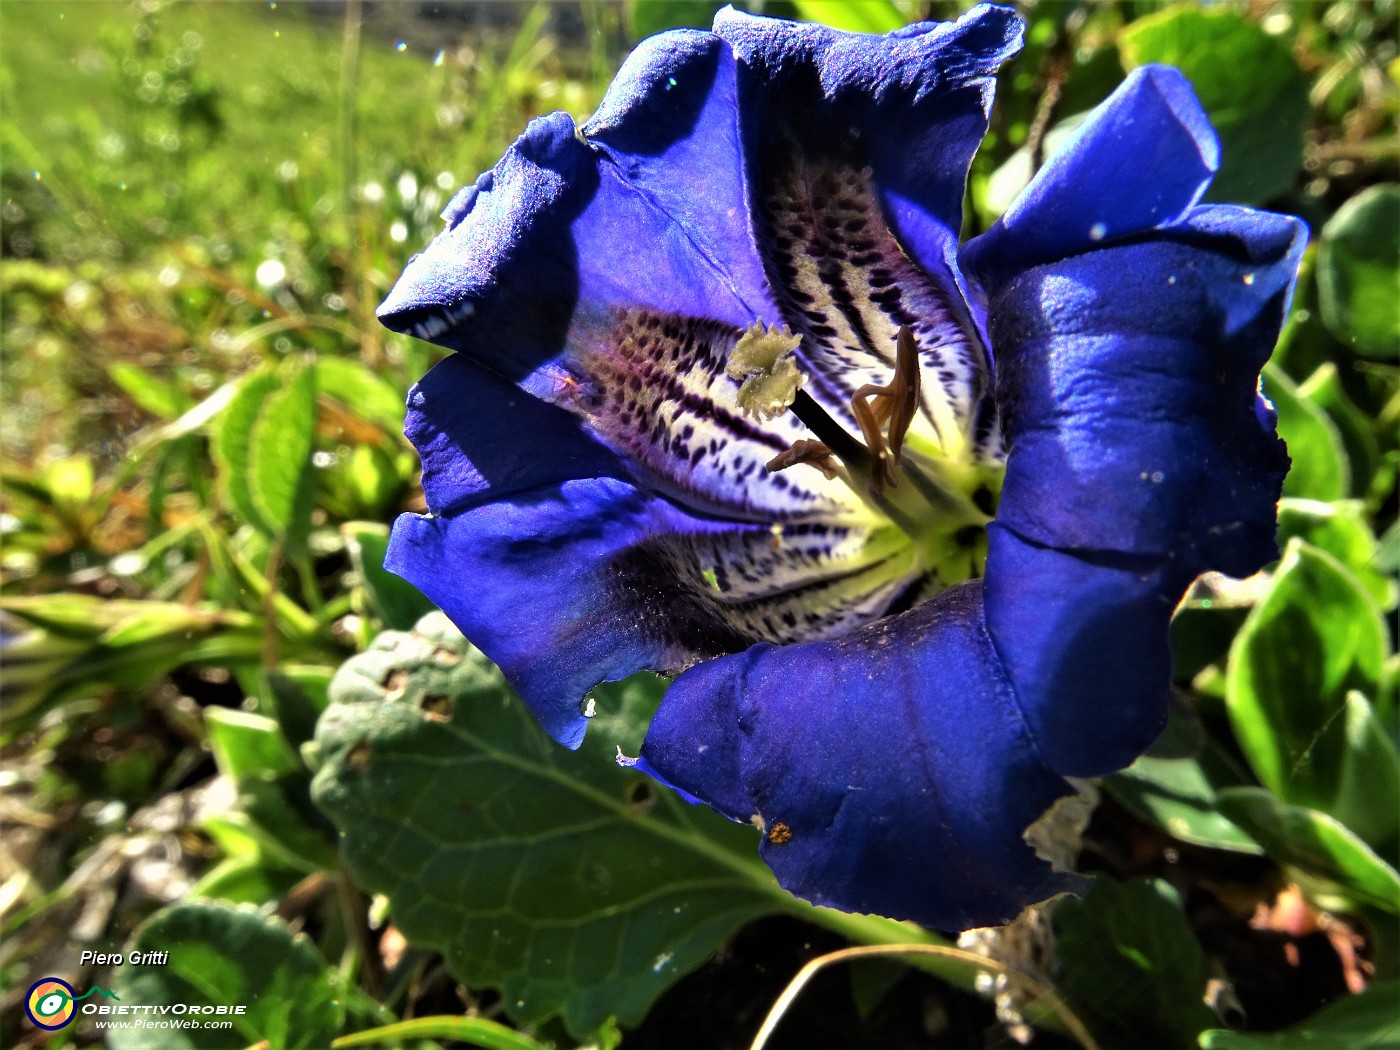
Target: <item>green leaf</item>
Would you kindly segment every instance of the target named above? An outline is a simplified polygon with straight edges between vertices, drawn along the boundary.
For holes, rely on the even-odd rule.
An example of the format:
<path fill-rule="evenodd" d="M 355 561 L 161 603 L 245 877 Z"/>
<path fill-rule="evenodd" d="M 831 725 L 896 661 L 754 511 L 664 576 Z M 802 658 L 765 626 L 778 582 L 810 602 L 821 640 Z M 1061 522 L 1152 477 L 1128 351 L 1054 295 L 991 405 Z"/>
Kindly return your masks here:
<path fill-rule="evenodd" d="M 432 602 L 406 580 L 385 570 L 383 564 L 388 545 L 389 531 L 386 526 L 368 522 L 349 522 L 341 527 L 353 565 L 370 606 L 369 611 L 387 627 L 402 630 L 409 629 L 421 618 L 434 610 Z"/>
<path fill-rule="evenodd" d="M 321 356 L 314 361 L 316 392 L 338 400 L 360 418 L 391 434 L 401 433 L 405 414 L 405 397 L 400 391 L 362 363 L 351 359 Z"/>
<path fill-rule="evenodd" d="M 1400 185 L 1386 184 L 1368 188 L 1345 203 L 1323 228 L 1317 263 L 1318 296 L 1323 322 L 1338 340 L 1367 354 L 1391 357 L 1400 356 L 1400 241 L 1395 232 L 1400 229 Z"/>
<path fill-rule="evenodd" d="M 1205 984 L 1202 950 L 1187 921 L 1175 891 L 1161 880 L 1121 882 L 1100 874 L 1086 899 L 1063 898 L 1054 913 L 1059 956 L 1075 963 L 1065 968 L 1060 986 L 1069 1002 L 1106 1046 L 1131 1046 L 1139 1050 L 1167 1050 L 1190 1044 L 1213 1019 L 1202 998 Z"/>
<path fill-rule="evenodd" d="M 1276 366 L 1269 364 L 1263 370 L 1263 392 L 1277 410 L 1279 433 L 1287 443 L 1292 463 L 1283 485 L 1284 496 L 1316 499 L 1325 502 L 1344 498 L 1350 489 L 1350 470 L 1341 436 L 1325 411 L 1313 403 L 1300 397 L 1294 383 Z"/>
<path fill-rule="evenodd" d="M 1349 819 L 1335 810 L 1348 757 L 1347 694 L 1352 690 L 1375 696 L 1388 646 L 1379 612 L 1356 580 L 1333 556 L 1295 540 L 1289 543 L 1268 593 L 1256 607 L 1235 639 L 1227 675 L 1227 710 L 1237 738 L 1259 780 L 1282 799 L 1334 813 L 1339 819 Z"/>
<path fill-rule="evenodd" d="M 1396 598 L 1396 584 L 1380 557 L 1380 546 L 1369 524 L 1365 506 L 1357 501 L 1325 502 L 1285 498 L 1279 504 L 1278 535 L 1281 546 L 1296 538 L 1333 556 L 1353 574 L 1380 609 L 1393 608 Z"/>
<path fill-rule="evenodd" d="M 1256 842 L 1217 811 L 1216 790 L 1199 761 L 1191 758 L 1157 758 L 1143 755 L 1129 768 L 1106 779 L 1103 784 L 1113 797 L 1131 811 L 1182 841 L 1212 848 L 1256 854 L 1262 852 Z"/>
<path fill-rule="evenodd" d="M 300 538 L 309 524 L 309 474 L 316 419 L 315 370 L 290 362 L 280 370 L 278 390 L 270 393 L 261 404 L 251 431 L 248 467 L 248 484 L 252 502 L 264 521 L 272 526 L 274 534 L 286 534 L 294 538 Z"/>
<path fill-rule="evenodd" d="M 245 1006 L 245 1013 L 221 1015 L 234 1023 L 232 1029 L 143 1028 L 113 1029 L 106 1034 L 117 1050 L 242 1050 L 258 1042 L 285 1050 L 327 1047 L 342 1022 L 342 1011 L 326 964 L 304 936 L 292 934 L 283 922 L 250 909 L 207 901 L 181 902 L 158 912 L 136 931 L 126 951 L 168 952 L 168 961 L 162 964 L 126 964 L 116 969 L 115 990 L 127 1006 Z"/>
<path fill-rule="evenodd" d="M 104 599 L 86 595 L 57 593 L 48 595 L 0 599 L 0 610 L 34 628 L 6 646 L 4 675 L 0 676 L 6 707 L 6 733 L 16 729 L 21 711 L 27 716 L 62 697 L 99 685 L 121 688 L 148 687 L 151 680 L 180 665 L 213 662 L 227 665 L 258 660 L 263 643 L 258 621 L 237 612 L 151 601 Z"/>
<path fill-rule="evenodd" d="M 335 865 L 331 831 L 318 811 L 309 804 L 309 774 L 283 736 L 277 722 L 265 716 L 230 709 L 209 707 L 205 712 L 210 744 L 218 769 L 234 781 L 239 791 L 239 804 L 262 844 L 281 864 L 304 871 L 332 869 Z"/>
<path fill-rule="evenodd" d="M 108 375 L 141 409 L 161 419 L 172 420 L 179 416 L 188 406 L 188 400 L 173 380 L 163 380 L 134 364 L 124 361 L 116 361 L 107 365 Z"/>
<path fill-rule="evenodd" d="M 1329 812 L 1377 850 L 1388 850 L 1400 837 L 1400 755 L 1395 742 L 1377 718 L 1369 701 L 1360 692 L 1352 691 L 1347 694 L 1344 717 L 1334 724 L 1332 731 L 1342 736 L 1345 751 L 1340 782 Z"/>
<path fill-rule="evenodd" d="M 260 702 L 279 725 L 283 736 L 292 748 L 298 748 L 314 737 L 315 723 L 328 704 L 328 688 L 333 669 L 316 665 L 286 665 L 281 668 L 270 670 L 260 668 L 257 689 Z"/>
<path fill-rule="evenodd" d="M 288 866 L 263 845 L 264 832 L 255 828 L 244 813 L 234 812 L 206 815 L 199 825 L 223 852 L 224 858 L 202 876 L 191 891 L 191 896 L 258 905 L 278 900 L 307 874 L 305 868 Z"/>
<path fill-rule="evenodd" d="M 316 416 L 316 371 L 296 361 L 288 361 L 278 370 L 266 368 L 245 377 L 228 406 L 214 435 L 213 450 L 228 497 L 235 513 L 270 538 L 286 536 L 295 544 L 304 537 L 311 509 L 310 459 L 314 440 Z"/>
<path fill-rule="evenodd" d="M 316 738 L 322 760 L 313 784 L 314 798 L 341 830 L 344 861 L 367 891 L 389 895 L 394 921 L 412 942 L 441 949 L 451 970 L 468 985 L 499 987 L 507 1012 L 522 1022 L 537 1023 L 558 1014 L 578 1037 L 615 1015 L 623 1025 L 636 1024 L 662 990 L 705 958 L 734 929 L 758 915 L 791 906 L 756 857 L 752 830 L 729 823 L 703 807 L 693 807 L 614 760 L 617 749 L 635 750 L 659 695 L 659 682 L 645 677 L 596 691 L 597 714 L 583 747 L 572 753 L 546 738 L 494 668 L 439 614 L 432 614 L 411 633 L 387 632 L 339 671 Z"/>
<path fill-rule="evenodd" d="M 1370 904 L 1392 913 L 1400 914 L 1400 874 L 1345 826 L 1325 813 L 1283 802 L 1264 789 L 1243 787 L 1224 789 L 1218 794 L 1221 812 L 1257 840 L 1274 860 L 1292 867 L 1317 887 L 1330 892 L 1339 892 L 1351 900 Z"/>
<path fill-rule="evenodd" d="M 905 25 L 908 20 L 897 5 L 890 0 L 791 0 L 799 20 L 819 23 L 836 29 L 855 32 L 883 34 Z"/>
<path fill-rule="evenodd" d="M 1367 487 L 1373 480 L 1381 456 L 1372 421 L 1352 401 L 1342 386 L 1336 364 L 1329 361 L 1319 366 L 1297 390 L 1298 396 L 1322 409 L 1335 428 L 1349 463 L 1352 480 L 1349 495 L 1363 499 L 1368 495 Z M 1400 296 L 1400 285 L 1395 292 Z"/>
<path fill-rule="evenodd" d="M 1359 994 L 1337 999 L 1304 1021 L 1285 1030 L 1269 1033 L 1238 1032 L 1226 1029 L 1210 1029 L 1200 1035 L 1201 1050 L 1361 1050 L 1400 1050 L 1400 981 L 1391 980 L 1375 983 Z"/>
<path fill-rule="evenodd" d="M 235 514 L 267 535 L 275 535 L 276 525 L 265 520 L 252 498 L 249 475 L 249 465 L 253 444 L 253 431 L 265 400 L 279 388 L 279 379 L 275 371 L 264 368 L 243 378 L 228 403 L 213 434 L 211 449 L 225 491 Z"/>
<path fill-rule="evenodd" d="M 1133 21 L 1119 35 L 1119 52 L 1126 70 L 1152 62 L 1177 67 L 1189 78 L 1222 143 L 1221 167 L 1207 195 L 1209 200 L 1256 204 L 1265 202 L 1289 188 L 1302 165 L 1304 128 L 1309 109 L 1307 80 L 1292 57 L 1288 40 L 1267 33 L 1256 21 L 1234 11 L 1182 5 Z"/>

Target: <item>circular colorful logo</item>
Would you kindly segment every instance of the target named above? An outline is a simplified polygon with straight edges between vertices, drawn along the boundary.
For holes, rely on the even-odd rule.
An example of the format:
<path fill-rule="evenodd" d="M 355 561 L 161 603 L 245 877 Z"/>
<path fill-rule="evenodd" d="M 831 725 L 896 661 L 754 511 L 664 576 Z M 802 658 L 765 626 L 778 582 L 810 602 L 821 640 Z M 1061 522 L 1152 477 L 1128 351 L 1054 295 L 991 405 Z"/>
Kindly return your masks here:
<path fill-rule="evenodd" d="M 48 1030 L 58 1030 L 68 1025 L 74 1019 L 76 992 L 67 982 L 58 978 L 46 977 L 32 984 L 25 1001 L 25 1007 L 28 1018 L 35 1026 Z"/>

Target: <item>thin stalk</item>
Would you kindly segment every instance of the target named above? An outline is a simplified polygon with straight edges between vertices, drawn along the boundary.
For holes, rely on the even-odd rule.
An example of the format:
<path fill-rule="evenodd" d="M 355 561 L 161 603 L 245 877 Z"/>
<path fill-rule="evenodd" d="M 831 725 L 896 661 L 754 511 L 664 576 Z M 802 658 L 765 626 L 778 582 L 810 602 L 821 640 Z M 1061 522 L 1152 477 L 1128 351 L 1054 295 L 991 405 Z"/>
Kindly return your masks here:
<path fill-rule="evenodd" d="M 830 965 L 856 958 L 919 955 L 960 961 L 963 965 L 998 973 L 1028 988 L 1047 1004 L 1069 1032 L 1085 1050 L 1099 1050 L 1099 1046 L 1085 1025 L 1048 986 L 1024 973 L 1001 963 L 957 948 L 938 944 L 917 945 L 870 945 L 839 950 L 813 959 L 800 970 L 775 1002 L 751 1045 L 749 1050 L 763 1050 L 775 1029 L 805 986 L 817 972 Z"/>

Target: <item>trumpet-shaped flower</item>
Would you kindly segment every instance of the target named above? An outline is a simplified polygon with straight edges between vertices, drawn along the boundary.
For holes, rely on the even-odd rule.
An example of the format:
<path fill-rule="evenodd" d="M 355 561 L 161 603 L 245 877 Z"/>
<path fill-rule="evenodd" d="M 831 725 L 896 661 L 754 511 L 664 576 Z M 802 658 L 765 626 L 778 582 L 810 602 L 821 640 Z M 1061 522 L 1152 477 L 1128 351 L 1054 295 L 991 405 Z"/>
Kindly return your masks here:
<path fill-rule="evenodd" d="M 1218 143 L 1187 82 L 1169 68 L 1136 69 L 989 231 L 959 246 L 965 174 L 986 128 L 996 68 L 1019 48 L 1020 26 L 1008 9 L 982 5 L 953 24 L 919 24 L 881 38 L 722 12 L 712 32 L 676 31 L 646 40 L 626 62 L 595 116 L 579 127 L 564 113 L 536 119 L 500 162 L 448 205 L 446 230 L 411 263 L 379 312 L 385 324 L 455 350 L 411 392 L 407 432 L 422 454 L 428 514 L 398 519 L 388 564 L 430 596 L 503 671 L 549 734 L 569 747 L 583 739 L 590 688 L 647 669 L 674 675 L 636 764 L 689 797 L 762 829 L 761 853 L 786 888 L 818 903 L 958 929 L 1007 920 L 1026 904 L 1080 884 L 1037 858 L 1024 833 L 1069 787 L 1065 777 L 1101 775 L 1130 763 L 1161 731 L 1169 692 L 1168 620 L 1186 587 L 1206 569 L 1248 575 L 1274 557 L 1275 504 L 1288 461 L 1257 379 L 1279 331 L 1305 235 L 1295 219 L 1199 202 L 1218 164 Z"/>

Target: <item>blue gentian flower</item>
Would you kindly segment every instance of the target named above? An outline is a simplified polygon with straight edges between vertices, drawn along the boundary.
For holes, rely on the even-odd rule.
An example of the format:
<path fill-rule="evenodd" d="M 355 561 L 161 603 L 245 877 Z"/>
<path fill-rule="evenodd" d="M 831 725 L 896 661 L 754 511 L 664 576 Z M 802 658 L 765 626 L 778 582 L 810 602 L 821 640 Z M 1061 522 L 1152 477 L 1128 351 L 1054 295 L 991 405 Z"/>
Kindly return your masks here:
<path fill-rule="evenodd" d="M 1293 218 L 1200 202 L 1218 164 L 1218 142 L 1187 82 L 1166 67 L 1136 69 L 989 231 L 959 246 L 964 179 L 986 127 L 996 68 L 1019 48 L 1021 28 L 1009 9 L 983 5 L 952 24 L 918 24 L 879 38 L 723 11 L 711 32 L 671 31 L 640 44 L 587 124 L 558 113 L 535 120 L 497 165 L 448 205 L 446 230 L 411 263 L 379 312 L 385 324 L 455 350 L 412 390 L 406 431 L 422 454 L 428 513 L 395 523 L 388 565 L 431 597 L 503 672 L 553 738 L 575 748 L 584 735 L 590 688 L 647 669 L 677 675 L 654 718 L 636 765 L 691 798 L 762 829 L 761 852 L 784 887 L 817 903 L 957 929 L 1006 921 L 1028 903 L 1081 884 L 1038 858 L 1023 836 L 1070 784 L 1130 764 L 1162 729 L 1170 686 L 1169 620 L 1186 587 L 1206 569 L 1247 576 L 1275 557 L 1275 505 L 1288 461 L 1257 379 L 1278 335 L 1306 234 Z"/>

